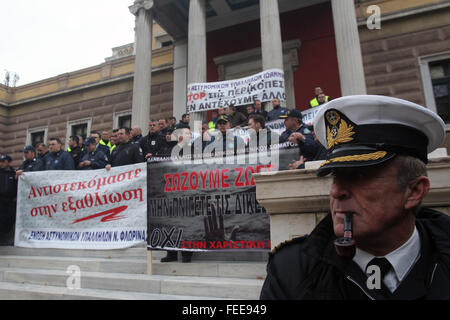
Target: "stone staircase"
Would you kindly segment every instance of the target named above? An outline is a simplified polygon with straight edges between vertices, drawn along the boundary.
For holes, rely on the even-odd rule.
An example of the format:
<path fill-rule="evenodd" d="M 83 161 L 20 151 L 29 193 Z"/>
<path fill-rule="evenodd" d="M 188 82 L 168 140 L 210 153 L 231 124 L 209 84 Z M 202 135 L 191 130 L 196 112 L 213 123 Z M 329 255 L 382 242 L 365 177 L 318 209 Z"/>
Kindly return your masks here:
<path fill-rule="evenodd" d="M 243 252 L 229 253 L 206 252 L 194 255 L 191 263 L 172 262 L 168 263 L 159 263 L 160 258 L 165 256 L 165 252 L 153 251 L 153 275 L 147 275 L 147 255 L 145 246 L 118 250 L 83 250 L 37 249 L 10 247 L 0 247 L 0 299 L 95 299 L 170 300 L 174 299 L 191 300 L 224 299 L 258 299 L 266 273 L 266 261 L 267 253 L 247 253 Z M 69 278 L 72 274 L 67 272 L 69 266 L 76 266 L 80 272 L 79 288 L 72 289 Z"/>

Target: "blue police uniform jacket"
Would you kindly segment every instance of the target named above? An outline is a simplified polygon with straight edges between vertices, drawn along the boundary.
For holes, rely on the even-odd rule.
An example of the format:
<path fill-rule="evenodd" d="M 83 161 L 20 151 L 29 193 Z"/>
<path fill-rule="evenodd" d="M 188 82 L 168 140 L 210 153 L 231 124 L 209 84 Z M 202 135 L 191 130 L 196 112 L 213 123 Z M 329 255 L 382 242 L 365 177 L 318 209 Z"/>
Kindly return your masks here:
<path fill-rule="evenodd" d="M 306 140 L 303 142 L 298 142 L 298 146 L 300 150 L 300 155 L 303 155 L 306 159 L 310 161 L 314 159 L 316 155 L 318 150 L 318 146 L 314 139 L 311 131 L 303 124 L 302 124 L 299 129 L 295 131 L 300 133 L 305 136 Z M 289 136 L 294 132 L 287 130 L 281 134 L 280 139 L 280 144 L 288 141 Z"/>
<path fill-rule="evenodd" d="M 104 150 L 97 149 L 93 152 L 89 152 L 84 155 L 80 161 L 80 163 L 87 160 L 91 162 L 91 164 L 92 165 L 81 168 L 83 170 L 92 170 L 105 168 L 105 166 L 109 163 L 108 158 L 108 156 L 102 151 Z"/>
<path fill-rule="evenodd" d="M 71 155 L 68 152 L 62 150 L 56 153 L 49 152 L 43 159 L 44 162 L 45 170 L 75 170 L 75 167 L 74 162 Z"/>

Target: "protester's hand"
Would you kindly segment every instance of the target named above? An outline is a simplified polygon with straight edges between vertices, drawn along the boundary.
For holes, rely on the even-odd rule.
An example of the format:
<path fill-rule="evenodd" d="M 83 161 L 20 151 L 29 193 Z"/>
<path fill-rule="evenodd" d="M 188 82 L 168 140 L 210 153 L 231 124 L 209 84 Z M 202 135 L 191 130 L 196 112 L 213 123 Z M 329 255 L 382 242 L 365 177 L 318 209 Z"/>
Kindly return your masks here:
<path fill-rule="evenodd" d="M 297 141 L 304 142 L 306 139 L 306 137 L 302 134 L 298 132 L 294 132 L 289 136 L 289 140 L 290 142 L 295 144 L 299 142 Z"/>
<path fill-rule="evenodd" d="M 23 172 L 23 170 L 17 170 L 16 173 L 15 178 L 17 181 L 19 177 Z"/>
<path fill-rule="evenodd" d="M 239 229 L 239 226 L 235 225 L 229 235 L 226 235 L 224 225 L 224 217 L 222 211 L 220 207 L 216 210 L 215 205 L 211 203 L 211 216 L 205 217 L 204 216 L 205 237 L 206 241 L 230 241 L 228 240 L 235 241 L 236 239 L 236 234 Z"/>
<path fill-rule="evenodd" d="M 109 164 L 105 166 L 106 171 L 110 171 L 111 167 L 111 165 Z"/>
<path fill-rule="evenodd" d="M 152 157 L 152 153 L 148 153 L 145 155 L 145 159 L 149 159 L 147 158 Z"/>
<path fill-rule="evenodd" d="M 301 165 L 305 163 L 305 159 L 303 155 L 301 157 L 300 155 L 300 160 L 296 161 L 297 160 L 293 160 L 291 164 L 289 164 L 289 166 L 290 170 L 294 170 L 298 168 Z"/>

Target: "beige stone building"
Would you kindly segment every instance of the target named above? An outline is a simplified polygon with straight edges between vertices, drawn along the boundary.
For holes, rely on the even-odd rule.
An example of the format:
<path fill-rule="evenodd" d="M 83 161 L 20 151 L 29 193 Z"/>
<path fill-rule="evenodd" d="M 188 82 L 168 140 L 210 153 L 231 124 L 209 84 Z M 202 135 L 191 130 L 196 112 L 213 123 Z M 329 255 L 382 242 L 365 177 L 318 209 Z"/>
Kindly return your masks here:
<path fill-rule="evenodd" d="M 131 126 L 133 107 L 133 86 L 140 85 L 140 95 L 150 93 L 150 109 L 150 118 L 158 118 L 181 114 L 185 105 L 185 84 L 189 81 L 188 68 L 188 26 L 186 21 L 180 24 L 171 20 L 169 9 L 180 8 L 183 1 L 171 1 L 165 8 L 162 1 L 154 1 L 154 7 L 145 7 L 146 1 L 138 0 L 130 9 L 136 16 L 136 39 L 150 30 L 153 35 L 153 41 L 147 43 L 137 42 L 139 49 L 130 44 L 113 49 L 113 54 L 102 64 L 14 88 L 0 85 L 0 153 L 6 153 L 13 157 L 13 166 L 18 166 L 22 160 L 21 150 L 25 144 L 34 144 L 52 137 L 58 137 L 67 141 L 71 134 L 87 134 L 92 130 L 110 130 L 122 124 Z M 441 115 L 450 131 L 450 0 L 355 0 L 355 6 L 365 81 L 365 85 L 355 91 L 399 97 L 424 105 Z M 316 54 L 307 51 L 324 45 L 316 39 L 323 39 L 325 34 L 319 33 L 310 39 L 306 38 L 312 31 L 300 31 L 291 35 L 286 26 L 293 26 L 297 15 L 304 20 L 326 11 L 321 21 L 345 18 L 338 6 L 351 0 L 328 1 L 322 0 L 306 1 L 300 6 L 298 1 L 279 0 L 283 46 L 295 43 L 296 47 L 282 57 L 293 91 L 289 95 L 294 104 L 288 107 L 304 108 L 304 101 L 311 91 L 310 84 L 304 80 L 316 81 L 306 67 L 321 68 L 312 64 Z M 260 15 L 258 1 L 232 0 L 206 1 L 205 33 L 208 43 L 213 43 L 220 37 L 225 38 L 238 29 L 245 35 L 246 28 L 253 32 Z M 255 42 L 240 53 L 214 55 L 214 48 L 208 47 L 207 69 L 208 81 L 225 79 L 234 67 L 242 65 L 242 54 L 253 53 L 250 47 L 260 45 L 249 38 L 247 42 Z M 328 87 L 333 87 L 333 96 L 345 95 L 352 90 L 351 80 L 346 72 L 348 61 L 342 61 L 348 48 L 337 47 L 330 57 L 332 61 L 338 60 L 332 76 L 327 75 Z M 146 83 L 145 72 L 135 73 L 135 60 L 139 57 L 141 65 L 149 62 L 142 59 L 145 48 L 151 48 L 151 89 Z M 332 33 L 328 38 L 341 44 L 342 31 L 337 29 L 341 24 L 331 23 L 329 27 Z M 444 145 L 450 152 L 450 139 L 448 134 Z M 148 17 L 152 17 L 160 23 L 147 24 Z M 140 20 L 138 12 L 152 12 Z M 327 61 L 323 61 L 326 68 L 330 69 Z M 158 25 L 164 25 L 166 32 Z M 376 19 L 379 12 L 381 20 Z"/>
<path fill-rule="evenodd" d="M 70 136 L 74 134 L 86 135 L 93 130 L 110 130 L 121 125 L 131 126 L 131 107 L 133 86 L 134 64 L 133 43 L 113 49 L 112 57 L 105 58 L 105 62 L 99 65 L 60 75 L 22 86 L 14 87 L 8 87 L 0 85 L 0 153 L 9 154 L 13 159 L 13 166 L 18 166 L 22 160 L 21 149 L 27 144 L 35 144 L 51 137 L 58 137 L 67 142 Z M 153 75 L 151 91 L 152 95 L 151 114 L 157 119 L 172 116 L 173 68 L 173 51 L 171 39 L 157 24 L 154 29 L 152 71 Z"/>

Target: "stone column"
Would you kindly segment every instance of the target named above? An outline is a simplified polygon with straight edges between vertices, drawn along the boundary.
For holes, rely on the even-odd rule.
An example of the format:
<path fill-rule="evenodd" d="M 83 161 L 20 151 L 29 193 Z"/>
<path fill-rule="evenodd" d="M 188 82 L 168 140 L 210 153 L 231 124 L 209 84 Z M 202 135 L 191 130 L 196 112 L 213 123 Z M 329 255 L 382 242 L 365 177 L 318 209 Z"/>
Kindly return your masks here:
<path fill-rule="evenodd" d="M 152 64 L 152 31 L 153 15 L 151 9 L 153 6 L 153 0 L 135 0 L 134 4 L 129 7 L 131 13 L 136 16 L 135 37 L 135 67 L 133 89 L 132 112 L 132 126 L 138 126 L 146 133 L 150 116 L 151 88 Z"/>
<path fill-rule="evenodd" d="M 186 109 L 187 74 L 187 40 L 176 40 L 174 44 L 174 61 L 173 65 L 174 75 L 174 81 L 173 104 L 173 114 L 177 120 L 181 119 L 182 114 L 186 113 Z"/>
<path fill-rule="evenodd" d="M 262 63 L 263 71 L 269 69 L 277 69 L 284 70 L 282 44 L 280 22 L 278 0 L 260 0 L 260 21 L 261 37 Z M 265 103 L 265 110 L 269 112 L 272 108 L 272 102 Z M 286 103 L 283 101 L 282 105 Z"/>
<path fill-rule="evenodd" d="M 187 76 L 188 80 L 188 84 L 193 83 L 201 83 L 206 82 L 207 78 L 206 63 L 206 21 L 205 0 L 189 0 L 189 13 L 188 36 L 188 72 Z M 198 113 L 194 113 L 190 114 L 190 118 L 191 130 L 193 127 L 194 121 L 202 121 L 206 118 L 206 114 L 202 112 Z"/>
<path fill-rule="evenodd" d="M 341 90 L 342 96 L 360 94 L 366 94 L 366 85 L 363 66 L 360 42 L 357 23 L 355 8 L 353 0 L 331 0 L 333 17 L 339 69 Z"/>

